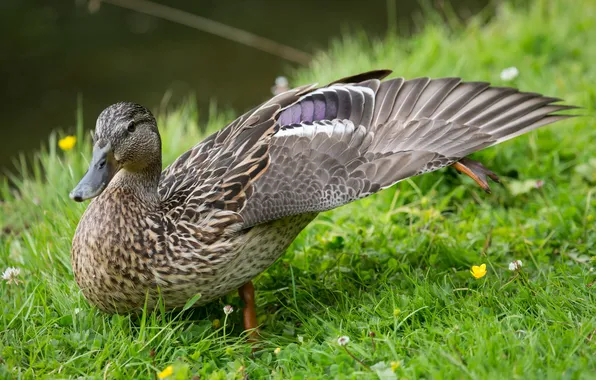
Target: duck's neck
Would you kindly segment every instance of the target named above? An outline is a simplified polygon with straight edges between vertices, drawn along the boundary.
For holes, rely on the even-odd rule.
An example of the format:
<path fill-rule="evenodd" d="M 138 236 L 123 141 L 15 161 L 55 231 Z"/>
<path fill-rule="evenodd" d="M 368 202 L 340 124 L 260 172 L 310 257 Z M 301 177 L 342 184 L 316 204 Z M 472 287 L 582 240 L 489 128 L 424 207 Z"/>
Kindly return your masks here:
<path fill-rule="evenodd" d="M 161 174 L 161 159 L 159 162 L 155 162 L 142 169 L 133 171 L 125 168 L 121 169 L 114 177 L 110 183 L 109 187 L 128 190 L 133 194 L 146 206 L 157 206 L 159 203 L 158 186 Z"/>

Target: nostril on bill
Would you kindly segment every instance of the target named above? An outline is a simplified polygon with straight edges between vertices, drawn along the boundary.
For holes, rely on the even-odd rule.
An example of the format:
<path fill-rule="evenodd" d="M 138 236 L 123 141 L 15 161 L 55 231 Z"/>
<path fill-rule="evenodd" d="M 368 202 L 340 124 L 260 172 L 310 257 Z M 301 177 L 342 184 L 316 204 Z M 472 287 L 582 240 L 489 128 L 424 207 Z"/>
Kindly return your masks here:
<path fill-rule="evenodd" d="M 74 191 L 69 194 L 69 195 L 71 199 L 77 202 L 82 202 L 83 200 L 82 196 L 80 194 L 76 194 Z"/>

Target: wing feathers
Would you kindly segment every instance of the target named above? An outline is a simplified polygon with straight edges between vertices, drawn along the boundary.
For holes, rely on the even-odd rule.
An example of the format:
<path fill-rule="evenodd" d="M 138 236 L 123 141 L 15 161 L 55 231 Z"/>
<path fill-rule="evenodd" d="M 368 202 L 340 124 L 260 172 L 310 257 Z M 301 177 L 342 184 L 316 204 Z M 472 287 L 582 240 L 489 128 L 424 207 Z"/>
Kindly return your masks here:
<path fill-rule="evenodd" d="M 213 219 L 212 224 L 222 228 L 241 221 L 244 228 L 290 215 L 323 211 L 366 196 L 406 178 L 447 166 L 476 151 L 570 116 L 557 113 L 574 107 L 555 104 L 559 99 L 502 87 L 493 87 L 483 82 L 463 82 L 458 78 L 431 79 L 427 78 L 380 80 L 390 73 L 384 69 L 342 79 L 322 88 L 306 86 L 281 94 L 244 115 L 182 156 L 163 173 L 159 191 L 171 216 L 191 222 L 207 217 Z"/>
<path fill-rule="evenodd" d="M 459 110 L 465 105 L 467 104 L 479 94 L 489 87 L 489 83 L 481 82 L 469 82 L 465 83 L 461 83 L 454 89 L 450 93 L 442 102 L 431 117 L 440 120 L 450 120 L 455 114 Z"/>
<path fill-rule="evenodd" d="M 419 78 L 411 80 L 405 82 L 397 95 L 393 109 L 389 117 L 390 120 L 401 119 L 407 119 L 415 105 L 430 81 L 430 78 Z"/>
<path fill-rule="evenodd" d="M 387 122 L 395 104 L 396 97 L 404 82 L 404 78 L 397 78 L 381 83 L 375 99 L 375 107 L 374 112 L 373 125 L 379 125 Z"/>
<path fill-rule="evenodd" d="M 461 81 L 459 78 L 445 78 L 431 81 L 415 106 L 411 113 L 411 119 L 416 120 L 416 119 L 429 118 L 436 110 L 439 106 Z"/>

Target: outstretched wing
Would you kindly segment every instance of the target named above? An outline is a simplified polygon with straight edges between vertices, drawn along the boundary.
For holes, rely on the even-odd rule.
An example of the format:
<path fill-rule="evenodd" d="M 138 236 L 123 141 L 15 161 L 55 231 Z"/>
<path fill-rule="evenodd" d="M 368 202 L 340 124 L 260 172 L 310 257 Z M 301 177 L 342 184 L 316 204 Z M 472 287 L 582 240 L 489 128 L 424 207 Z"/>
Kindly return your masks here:
<path fill-rule="evenodd" d="M 271 139 L 269 168 L 254 184 L 251 196 L 241 213 L 246 227 L 295 214 L 325 211 L 366 196 L 406 178 L 445 167 L 476 151 L 569 116 L 554 113 L 574 107 L 551 104 L 559 100 L 530 93 L 523 93 L 511 88 L 490 87 L 487 83 L 463 82 L 458 78 L 429 79 L 421 78 L 407 81 L 399 78 L 382 82 L 376 79 L 368 79 L 358 83 L 336 83 L 305 95 L 296 103 L 285 108 L 277 117 L 278 130 Z"/>

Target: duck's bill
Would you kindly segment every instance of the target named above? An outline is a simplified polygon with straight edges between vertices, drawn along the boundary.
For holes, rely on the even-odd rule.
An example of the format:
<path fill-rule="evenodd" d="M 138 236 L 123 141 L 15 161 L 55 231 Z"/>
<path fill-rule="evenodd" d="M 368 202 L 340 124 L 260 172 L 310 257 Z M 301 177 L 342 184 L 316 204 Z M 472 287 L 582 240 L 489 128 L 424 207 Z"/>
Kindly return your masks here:
<path fill-rule="evenodd" d="M 78 202 L 93 198 L 99 195 L 106 187 L 118 170 L 118 166 L 108 143 L 101 148 L 96 144 L 93 150 L 93 156 L 88 170 L 76 187 L 70 192 L 70 198 Z"/>

